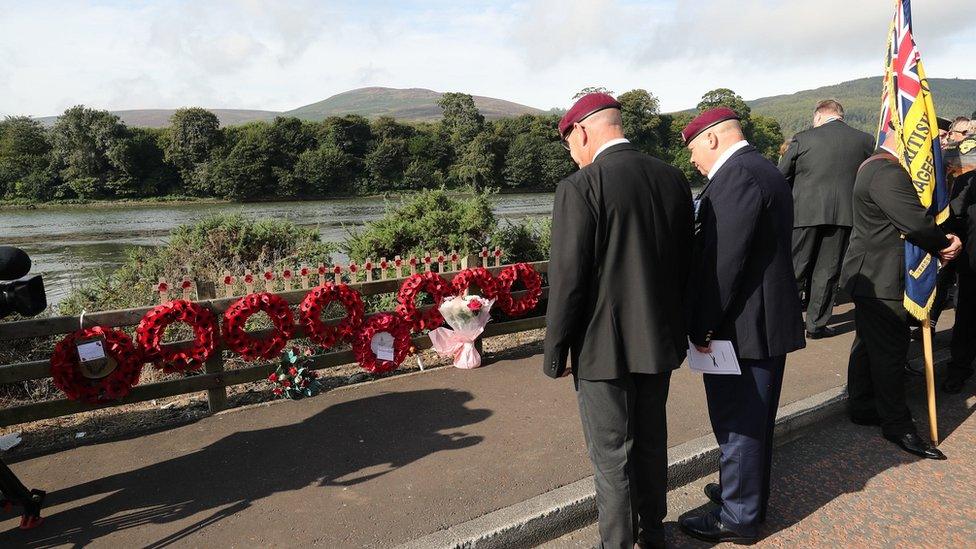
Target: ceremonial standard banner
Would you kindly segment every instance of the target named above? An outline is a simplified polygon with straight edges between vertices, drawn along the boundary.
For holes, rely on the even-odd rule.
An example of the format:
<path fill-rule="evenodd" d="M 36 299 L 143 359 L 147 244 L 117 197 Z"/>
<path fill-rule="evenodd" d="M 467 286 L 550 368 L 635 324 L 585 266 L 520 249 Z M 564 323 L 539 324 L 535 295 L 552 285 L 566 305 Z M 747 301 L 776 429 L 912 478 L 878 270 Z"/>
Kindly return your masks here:
<path fill-rule="evenodd" d="M 921 203 L 940 224 L 949 216 L 949 199 L 940 143 L 935 108 L 918 49 L 913 37 L 910 0 L 896 0 L 896 11 L 889 35 L 882 98 L 882 108 L 878 136 L 879 144 L 884 141 L 890 121 L 899 137 L 896 152 L 902 164 L 909 173 Z M 905 246 L 906 271 L 904 305 L 907 311 L 920 320 L 926 319 L 935 297 L 939 260 L 923 250 L 906 241 Z"/>

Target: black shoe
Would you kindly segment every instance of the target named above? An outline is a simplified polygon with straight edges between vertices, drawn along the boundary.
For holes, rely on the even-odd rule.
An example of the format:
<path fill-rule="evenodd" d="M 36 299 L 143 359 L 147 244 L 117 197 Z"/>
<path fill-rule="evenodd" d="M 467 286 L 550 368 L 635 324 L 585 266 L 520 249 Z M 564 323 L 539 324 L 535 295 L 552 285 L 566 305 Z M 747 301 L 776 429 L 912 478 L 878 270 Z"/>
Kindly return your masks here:
<path fill-rule="evenodd" d="M 723 501 L 722 496 L 721 486 L 717 483 L 709 483 L 704 486 L 703 491 L 710 501 L 718 505 L 722 505 Z"/>
<path fill-rule="evenodd" d="M 910 433 L 898 436 L 885 435 L 886 439 L 897 444 L 904 450 L 915 455 L 928 459 L 941 460 L 946 460 L 947 458 L 941 451 L 922 439 L 915 433 Z"/>
<path fill-rule="evenodd" d="M 829 327 L 825 327 L 823 328 L 817 329 L 813 332 L 809 331 L 806 332 L 807 337 L 811 339 L 815 340 L 833 337 L 839 334 L 835 329 Z"/>
<path fill-rule="evenodd" d="M 948 378 L 942 383 L 942 389 L 945 393 L 952 394 L 959 394 L 962 390 L 967 380 L 972 374 L 962 376 L 950 374 Z"/>
<path fill-rule="evenodd" d="M 881 426 L 881 418 L 878 416 L 858 416 L 850 415 L 849 418 L 851 422 L 857 425 L 866 426 Z"/>
<path fill-rule="evenodd" d="M 686 517 L 679 520 L 679 527 L 683 532 L 692 537 L 708 542 L 716 543 L 725 542 L 742 543 L 749 544 L 754 543 L 758 540 L 758 536 L 743 536 L 725 527 L 720 520 L 711 513 L 706 513 L 702 515 Z"/>

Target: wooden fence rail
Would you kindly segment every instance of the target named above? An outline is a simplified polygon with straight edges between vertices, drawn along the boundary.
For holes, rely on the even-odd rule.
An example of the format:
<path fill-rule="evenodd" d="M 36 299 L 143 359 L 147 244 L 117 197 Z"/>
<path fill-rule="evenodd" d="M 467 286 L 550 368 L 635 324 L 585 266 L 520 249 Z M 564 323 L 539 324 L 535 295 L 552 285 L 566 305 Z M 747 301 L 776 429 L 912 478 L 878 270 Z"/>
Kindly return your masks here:
<path fill-rule="evenodd" d="M 59 399 L 0 409 L 0 427 L 126 404 L 197 392 L 206 390 L 209 408 L 213 412 L 226 408 L 227 387 L 259 380 L 267 377 L 278 365 L 272 361 L 230 370 L 224 370 L 224 351 L 226 347 L 221 341 L 212 357 L 205 365 L 203 374 L 183 378 L 136 386 L 122 399 L 98 406 L 66 399 Z M 79 328 L 81 320 L 77 315 L 24 320 L 0 324 L 0 342 L 28 338 L 62 335 L 73 332 Z M 91 313 L 84 316 L 84 326 L 128 327 L 136 325 L 153 306 L 131 309 Z M 0 366 L 0 384 L 14 383 L 50 377 L 50 364 L 48 359 Z M 537 316 L 489 324 L 482 336 L 487 337 L 541 328 L 545 326 L 545 316 Z M 365 296 L 396 293 L 405 278 L 366 282 L 359 282 L 348 285 Z M 352 350 L 331 352 L 311 357 L 313 368 L 320 369 L 355 363 Z M 219 315 L 240 298 L 239 297 L 203 300 L 197 302 Z M 308 291 L 303 289 L 276 293 L 292 305 L 300 303 Z M 414 347 L 418 350 L 428 349 L 431 345 L 428 335 L 417 335 L 412 338 Z M 547 273 L 548 261 L 530 263 L 537 272 Z M 301 326 L 296 326 L 294 338 L 305 336 Z M 464 263 L 476 266 L 476 259 L 469 255 Z M 497 275 L 505 266 L 489 267 L 492 273 Z M 451 280 L 458 273 L 443 273 L 444 279 Z M 187 345 L 187 341 L 166 344 L 173 347 Z M 544 287 L 542 297 L 544 301 L 548 296 L 548 287 Z M 515 298 L 524 295 L 525 291 L 512 293 Z M 260 336 L 265 330 L 254 334 Z"/>

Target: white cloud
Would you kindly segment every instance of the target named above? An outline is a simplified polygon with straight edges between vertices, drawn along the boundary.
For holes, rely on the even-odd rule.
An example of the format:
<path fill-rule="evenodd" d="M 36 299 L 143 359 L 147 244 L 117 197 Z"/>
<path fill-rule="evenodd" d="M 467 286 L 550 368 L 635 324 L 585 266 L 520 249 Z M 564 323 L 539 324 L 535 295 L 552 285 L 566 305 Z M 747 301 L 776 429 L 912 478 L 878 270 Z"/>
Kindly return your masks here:
<path fill-rule="evenodd" d="M 794 91 L 879 73 L 892 4 L 885 0 L 821 0 L 817 2 L 749 0 L 644 1 L 608 0 L 504 0 L 496 3 L 438 0 L 414 3 L 320 1 L 210 0 L 26 2 L 0 0 L 0 113 L 49 115 L 77 103 L 112 109 L 167 107 L 189 105 L 286 110 L 361 86 L 422 87 L 500 97 L 542 108 L 565 107 L 574 93 L 586 85 L 604 85 L 618 92 L 644 87 L 660 97 L 664 110 L 690 107 L 710 88 L 731 87 L 747 98 Z M 969 0 L 915 2 L 916 30 L 929 76 L 976 77 L 976 67 L 964 52 L 976 46 L 976 2 Z"/>

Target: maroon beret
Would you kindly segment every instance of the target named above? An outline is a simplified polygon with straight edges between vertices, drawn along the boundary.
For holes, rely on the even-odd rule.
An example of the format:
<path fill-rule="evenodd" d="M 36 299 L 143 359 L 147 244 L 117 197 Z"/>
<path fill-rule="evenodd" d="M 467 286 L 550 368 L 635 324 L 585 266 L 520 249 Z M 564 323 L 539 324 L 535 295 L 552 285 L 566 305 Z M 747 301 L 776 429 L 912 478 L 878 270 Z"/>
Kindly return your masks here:
<path fill-rule="evenodd" d="M 621 109 L 620 103 L 611 96 L 605 93 L 589 93 L 580 98 L 569 110 L 562 118 L 559 123 L 558 128 L 561 137 L 565 138 L 567 134 L 573 125 L 602 110 L 611 108 L 616 109 Z"/>
<path fill-rule="evenodd" d="M 706 130 L 722 122 L 729 120 L 740 120 L 740 116 L 731 109 L 724 107 L 718 107 L 703 112 L 694 119 L 682 130 L 681 134 L 686 146 L 692 140 Z"/>

